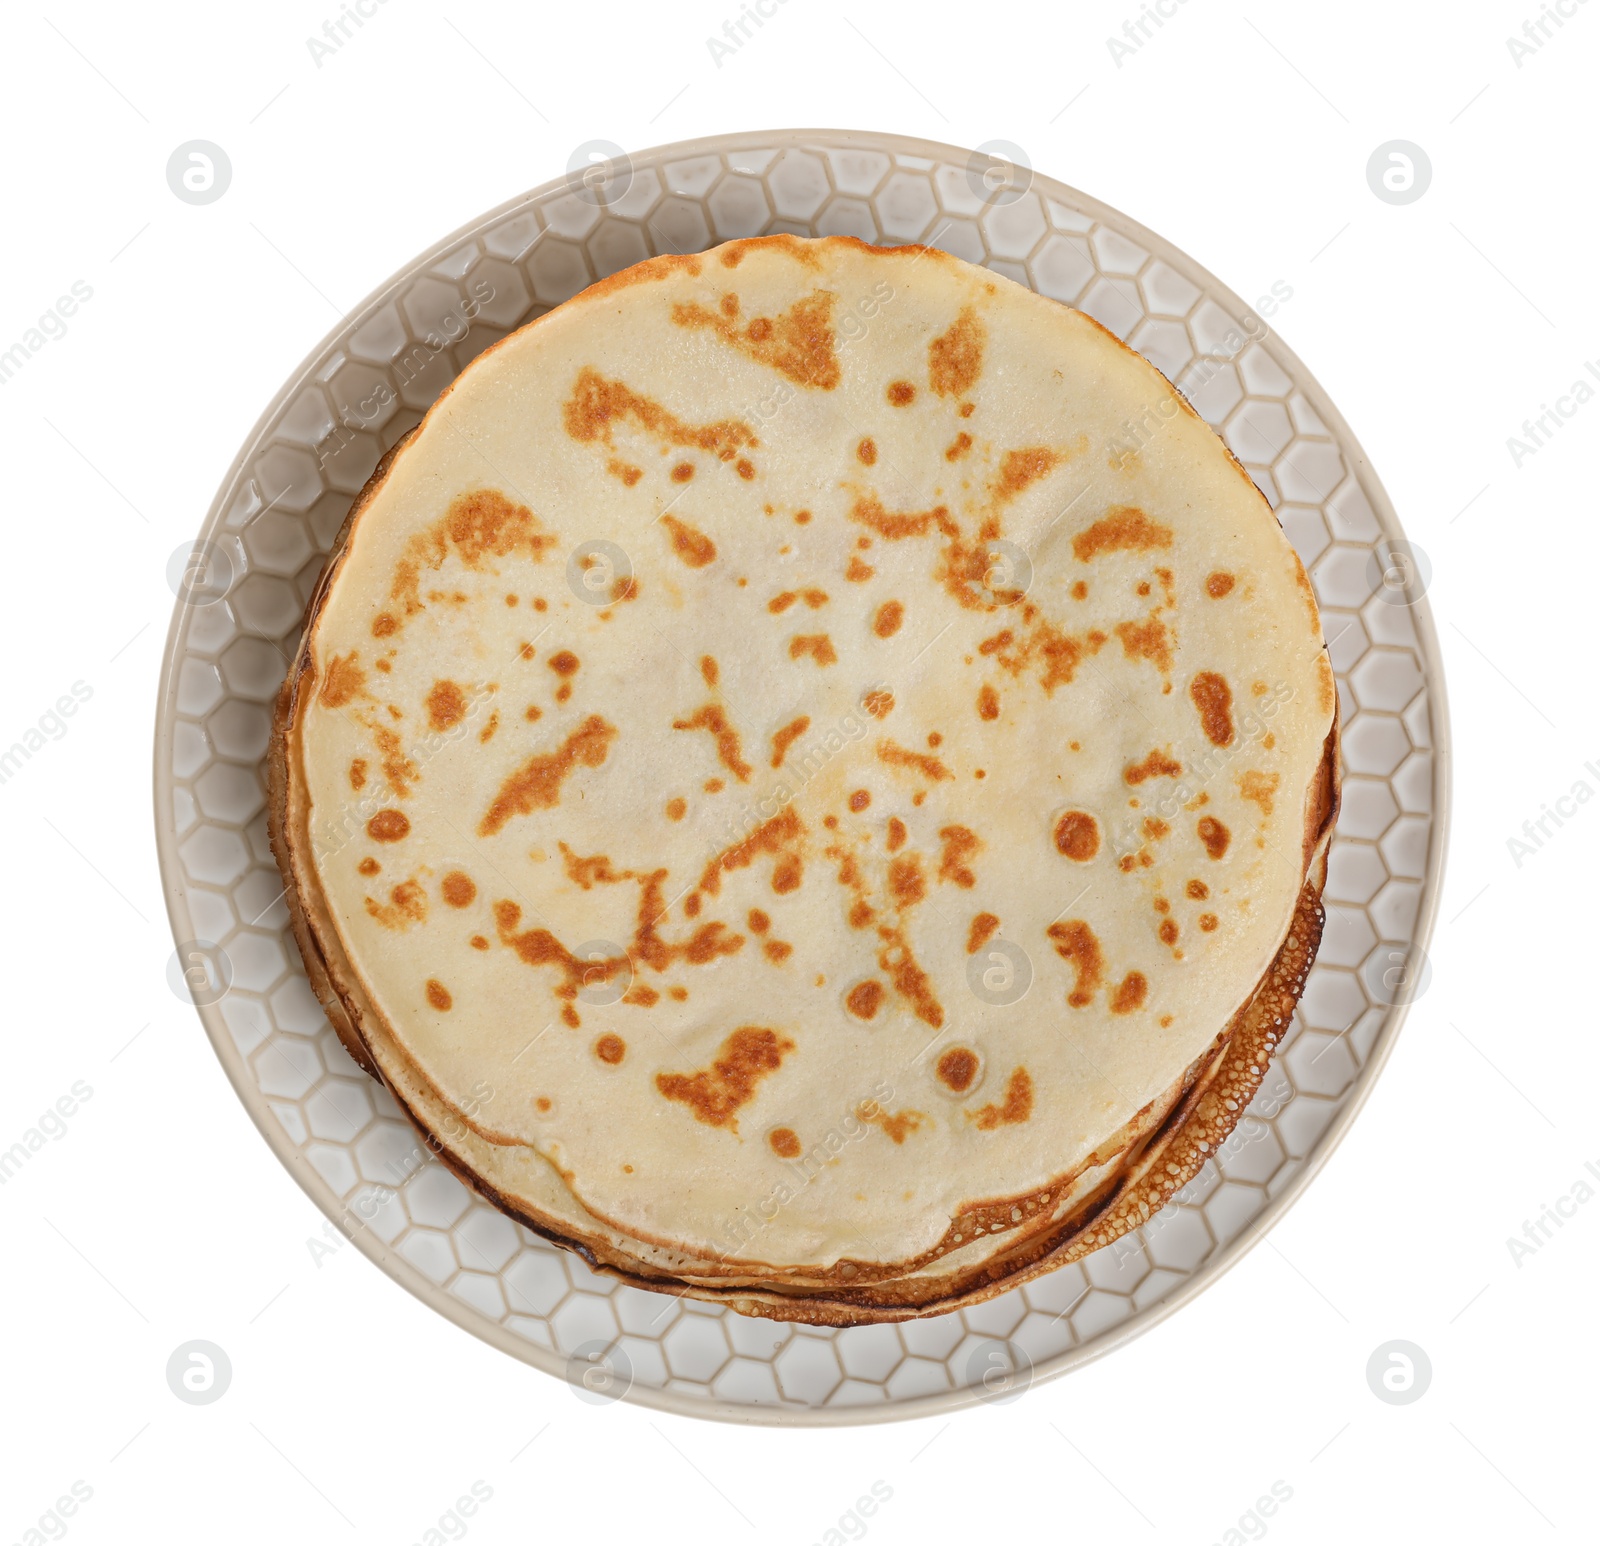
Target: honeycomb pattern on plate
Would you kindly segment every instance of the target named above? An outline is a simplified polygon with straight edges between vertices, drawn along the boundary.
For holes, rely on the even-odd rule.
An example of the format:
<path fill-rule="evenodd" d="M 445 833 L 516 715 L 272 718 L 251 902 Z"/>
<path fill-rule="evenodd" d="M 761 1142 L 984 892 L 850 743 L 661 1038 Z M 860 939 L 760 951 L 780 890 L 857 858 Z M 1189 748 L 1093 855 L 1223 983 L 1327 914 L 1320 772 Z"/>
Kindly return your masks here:
<path fill-rule="evenodd" d="M 202 1014 L 223 1063 L 284 1161 L 325 1211 L 352 1224 L 365 1251 L 420 1298 L 529 1363 L 565 1376 L 575 1356 L 601 1359 L 616 1392 L 678 1412 L 823 1423 L 915 1414 L 993 1394 L 982 1378 L 995 1361 L 1040 1378 L 1079 1363 L 1223 1269 L 1276 1198 L 1308 1178 L 1379 1066 L 1397 1027 L 1393 967 L 1421 948 L 1439 872 L 1442 829 L 1437 649 L 1426 612 L 1385 582 L 1377 548 L 1401 536 L 1382 492 L 1305 369 L 1207 273 L 1130 221 L 1061 185 L 1025 174 L 996 198 L 949 147 L 878 137 L 800 134 L 731 139 L 647 151 L 597 192 L 557 182 L 495 211 L 420 260 L 362 307 L 285 388 L 220 492 L 204 533 L 228 593 L 180 603 L 169 646 L 158 748 L 160 834 L 176 937 L 219 943 L 234 970 L 230 992 Z M 1341 695 L 1345 796 L 1329 871 L 1327 934 L 1294 1025 L 1256 1100 L 1224 1150 L 1138 1234 L 981 1307 L 917 1323 L 835 1331 L 749 1320 L 716 1307 L 616 1285 L 489 1208 L 423 1151 L 388 1095 L 351 1064 L 308 988 L 293 944 L 266 833 L 263 766 L 272 702 L 328 545 L 373 466 L 476 353 L 599 278 L 650 255 L 780 230 L 936 245 L 1081 308 L 1160 365 L 1222 434 L 1274 506 L 1316 585 Z"/>

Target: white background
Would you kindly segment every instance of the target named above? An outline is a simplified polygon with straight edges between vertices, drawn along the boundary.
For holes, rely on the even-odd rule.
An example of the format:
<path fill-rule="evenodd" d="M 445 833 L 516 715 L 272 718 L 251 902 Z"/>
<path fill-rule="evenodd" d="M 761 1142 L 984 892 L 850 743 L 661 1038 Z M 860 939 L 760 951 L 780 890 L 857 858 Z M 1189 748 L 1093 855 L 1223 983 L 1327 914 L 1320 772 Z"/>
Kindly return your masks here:
<path fill-rule="evenodd" d="M 1600 4 L 1586 4 L 1519 68 L 1507 46 L 1533 2 L 1412 7 L 1189 0 L 1119 68 L 1108 49 L 1136 0 L 983 9 L 792 0 L 719 69 L 708 48 L 734 1 L 533 8 L 391 0 L 319 68 L 306 45 L 335 7 L 316 4 L 54 7 L 4 20 L 2 350 L 78 280 L 94 297 L 0 389 L 5 538 L 2 744 L 21 736 L 77 680 L 94 692 L 67 731 L 0 788 L 6 1002 L 0 1148 L 81 1079 L 94 1089 L 66 1130 L 0 1190 L 0 1543 L 17 1541 L 76 1479 L 94 1491 L 66 1528 L 85 1541 L 416 1542 L 475 1480 L 493 1488 L 467 1538 L 819 1541 L 875 1480 L 893 1489 L 868 1534 L 888 1543 L 986 1536 L 1222 1542 L 1276 1481 L 1293 1497 L 1240 1532 L 1287 1541 L 1592 1539 L 1600 1195 L 1519 1266 L 1505 1243 L 1600 1160 L 1594 995 L 1600 802 L 1588 805 L 1518 866 L 1507 841 L 1580 779 L 1600 793 L 1600 728 L 1594 708 L 1597 402 L 1518 468 L 1506 442 L 1600 358 L 1594 179 Z M 428 1312 L 351 1247 L 313 1263 L 323 1221 L 245 1118 L 195 1018 L 164 981 L 170 948 L 155 863 L 147 770 L 173 549 L 193 536 L 237 447 L 279 385 L 343 312 L 440 235 L 521 190 L 562 174 L 576 145 L 601 138 L 632 148 L 730 130 L 805 125 L 879 129 L 964 144 L 1012 140 L 1036 166 L 1151 225 L 1247 297 L 1292 285 L 1274 326 L 1330 390 L 1427 555 L 1454 722 L 1454 834 L 1428 989 L 1343 1147 L 1271 1236 L 1216 1286 L 1134 1344 L 1013 1404 L 920 1422 L 815 1433 L 739 1428 L 593 1405 Z M 216 1405 L 184 1406 L 166 1388 L 167 1355 L 194 1337 L 228 1350 L 234 1383 Z M 1367 156 L 1393 137 L 1423 145 L 1435 174 L 1420 202 L 1391 208 L 1367 188 Z M 234 181 L 220 202 L 191 208 L 167 189 L 167 156 L 195 137 L 227 149 Z M 1414 1405 L 1386 1406 L 1367 1389 L 1367 1357 L 1393 1337 L 1427 1350 L 1433 1384 Z"/>

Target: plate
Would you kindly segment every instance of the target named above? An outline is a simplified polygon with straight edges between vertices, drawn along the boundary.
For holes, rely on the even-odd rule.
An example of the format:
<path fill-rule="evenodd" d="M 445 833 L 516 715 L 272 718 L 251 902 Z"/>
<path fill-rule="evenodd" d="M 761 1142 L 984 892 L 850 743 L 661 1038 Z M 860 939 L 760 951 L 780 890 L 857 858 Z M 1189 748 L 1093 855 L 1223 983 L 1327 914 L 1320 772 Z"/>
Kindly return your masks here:
<path fill-rule="evenodd" d="M 1440 887 L 1448 809 L 1448 727 L 1439 652 L 1426 601 L 1427 558 L 1408 543 L 1358 444 L 1315 380 L 1270 328 L 1287 286 L 1249 306 L 1181 252 L 1115 210 L 1027 168 L 1013 146 L 971 150 L 873 133 L 804 130 L 714 137 L 625 155 L 614 145 L 581 146 L 567 174 L 486 214 L 407 266 L 320 343 L 264 413 L 226 477 L 192 552 L 177 555 L 170 576 L 178 598 L 164 659 L 155 748 L 155 826 L 176 950 L 168 977 L 198 1013 L 242 1103 L 293 1177 L 363 1253 L 432 1309 L 595 1402 L 623 1399 L 682 1414 L 756 1423 L 827 1425 L 916 1417 L 973 1403 L 1006 1401 L 1133 1338 L 1217 1279 L 1294 1202 L 1348 1128 L 1392 1048 L 1407 1007 L 1429 984 L 1426 948 Z M 266 836 L 264 764 L 273 703 L 327 548 L 375 464 L 477 352 L 600 278 L 647 257 L 777 231 L 935 245 L 1086 311 L 1164 370 L 1222 435 L 1273 505 L 1316 588 L 1341 696 L 1344 805 L 1331 852 L 1324 942 L 1292 1026 L 1256 1097 L 1223 1150 L 1143 1229 L 1072 1265 L 975 1308 L 912 1323 L 833 1330 L 752 1320 L 716 1306 L 617 1285 L 486 1205 L 425 1152 L 389 1095 L 352 1064 L 306 984 Z"/>

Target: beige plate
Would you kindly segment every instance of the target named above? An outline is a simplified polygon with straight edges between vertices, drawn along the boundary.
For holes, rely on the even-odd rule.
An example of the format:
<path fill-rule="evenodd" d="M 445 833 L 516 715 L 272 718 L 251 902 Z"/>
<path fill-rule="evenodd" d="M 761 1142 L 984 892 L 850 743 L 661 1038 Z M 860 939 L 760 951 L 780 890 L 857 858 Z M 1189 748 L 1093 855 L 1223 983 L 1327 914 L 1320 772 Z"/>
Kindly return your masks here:
<path fill-rule="evenodd" d="M 1445 714 L 1434 635 L 1414 585 L 1385 585 L 1398 528 L 1353 439 L 1302 366 L 1238 299 L 1177 252 L 1113 211 L 1042 177 L 987 178 L 988 161 L 943 146 L 879 136 L 810 131 L 728 138 L 643 152 L 597 185 L 552 184 L 491 213 L 411 265 L 322 343 L 260 422 L 217 497 L 170 636 L 155 753 L 158 837 L 175 936 L 230 988 L 200 994 L 206 1029 L 247 1107 L 285 1163 L 330 1216 L 347 1220 L 364 1252 L 445 1315 L 529 1362 L 665 1409 L 746 1421 L 823 1423 L 909 1416 L 1007 1394 L 1099 1354 L 1176 1306 L 1236 1259 L 1309 1179 L 1363 1099 L 1398 1030 L 1407 980 L 1426 984 L 1419 957 L 1431 921 L 1443 851 Z M 831 1331 L 775 1325 L 605 1282 L 477 1201 L 436 1163 L 422 1163 L 399 1112 L 351 1066 L 303 981 L 266 847 L 260 765 L 273 694 L 327 546 L 370 468 L 477 350 L 601 276 L 648 255 L 778 229 L 940 245 L 1086 310 L 1175 378 L 1269 494 L 1316 587 L 1341 689 L 1344 812 L 1330 862 L 1328 929 L 1300 1011 L 1257 1099 L 1221 1155 L 1138 1234 L 985 1305 L 910 1325 Z M 487 285 L 493 294 L 469 325 L 461 309 Z"/>

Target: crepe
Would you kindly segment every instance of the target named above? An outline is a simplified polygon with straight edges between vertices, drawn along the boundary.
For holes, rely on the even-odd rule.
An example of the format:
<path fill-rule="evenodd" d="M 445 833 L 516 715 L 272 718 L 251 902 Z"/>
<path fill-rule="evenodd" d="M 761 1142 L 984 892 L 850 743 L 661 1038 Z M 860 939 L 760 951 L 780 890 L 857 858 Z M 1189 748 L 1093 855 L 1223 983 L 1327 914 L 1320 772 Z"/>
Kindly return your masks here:
<path fill-rule="evenodd" d="M 835 1323 L 927 1313 L 990 1294 L 1138 1223 L 1227 1135 L 1281 1035 L 1315 950 L 1326 843 L 1337 804 L 1334 687 L 1309 581 L 1265 501 L 1218 439 L 1156 370 L 1085 316 L 935 250 L 775 236 L 641 264 L 587 290 L 478 357 L 372 477 L 331 554 L 278 710 L 272 828 L 307 969 L 346 1045 L 393 1090 L 441 1155 L 494 1202 L 602 1269 L 767 1314 Z"/>

